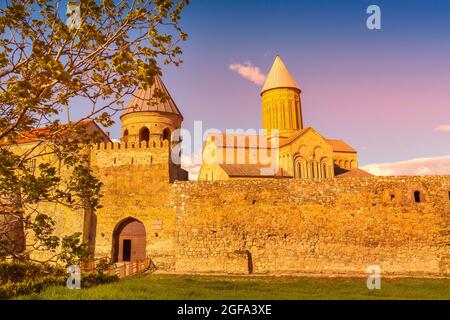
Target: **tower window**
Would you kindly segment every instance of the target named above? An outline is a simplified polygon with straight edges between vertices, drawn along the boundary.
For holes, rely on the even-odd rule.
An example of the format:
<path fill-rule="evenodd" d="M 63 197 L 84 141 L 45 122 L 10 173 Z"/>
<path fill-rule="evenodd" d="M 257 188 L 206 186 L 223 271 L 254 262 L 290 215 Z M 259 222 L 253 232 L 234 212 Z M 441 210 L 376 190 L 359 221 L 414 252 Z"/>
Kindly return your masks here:
<path fill-rule="evenodd" d="M 144 127 L 140 130 L 139 135 L 139 141 L 141 142 L 146 141 L 147 143 L 149 142 L 149 138 L 150 134 L 149 129 L 146 127 Z"/>
<path fill-rule="evenodd" d="M 171 134 L 170 129 L 167 128 L 163 130 L 163 140 L 168 140 L 170 143 L 171 139 Z"/>
<path fill-rule="evenodd" d="M 414 194 L 414 199 L 416 203 L 420 203 L 421 201 L 421 196 L 419 191 L 415 191 Z"/>
<path fill-rule="evenodd" d="M 295 160 L 294 165 L 295 174 L 294 174 L 296 178 L 302 178 L 301 165 L 300 161 L 296 161 Z"/>
<path fill-rule="evenodd" d="M 128 142 L 128 135 L 129 133 L 127 129 L 126 129 L 123 134 L 123 142 L 126 143 Z"/>

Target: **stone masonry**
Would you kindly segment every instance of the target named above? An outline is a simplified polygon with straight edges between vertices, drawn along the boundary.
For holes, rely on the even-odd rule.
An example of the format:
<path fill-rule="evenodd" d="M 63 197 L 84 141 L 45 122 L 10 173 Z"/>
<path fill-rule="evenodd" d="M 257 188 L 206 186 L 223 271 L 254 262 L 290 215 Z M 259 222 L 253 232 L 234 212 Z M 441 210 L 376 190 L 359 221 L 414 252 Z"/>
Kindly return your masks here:
<path fill-rule="evenodd" d="M 442 276 L 450 274 L 450 177 L 381 177 L 330 179 L 318 181 L 287 179 L 277 179 L 201 182 L 178 182 L 172 186 L 172 199 L 175 210 L 175 270 L 179 272 L 212 272 L 246 274 L 293 274 L 300 273 L 342 275 L 360 275 L 366 273 L 368 265 L 380 265 L 383 274 L 421 276 Z M 416 202 L 414 192 L 419 192 L 420 202 Z"/>

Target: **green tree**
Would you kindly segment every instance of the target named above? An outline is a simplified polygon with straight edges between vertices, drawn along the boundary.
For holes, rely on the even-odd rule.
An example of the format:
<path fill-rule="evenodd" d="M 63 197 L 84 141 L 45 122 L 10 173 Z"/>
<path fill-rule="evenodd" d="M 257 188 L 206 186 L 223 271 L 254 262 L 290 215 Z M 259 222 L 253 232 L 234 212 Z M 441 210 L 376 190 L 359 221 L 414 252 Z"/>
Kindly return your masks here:
<path fill-rule="evenodd" d="M 94 211 L 100 207 L 101 182 L 94 177 L 83 154 L 99 137 L 86 135 L 82 125 L 85 120 L 92 119 L 107 127 L 113 124 L 112 116 L 123 108 L 124 98 L 133 93 L 138 87 L 152 85 L 155 75 L 162 75 L 157 61 L 177 65 L 181 63 L 179 43 L 188 37 L 180 27 L 181 14 L 189 0 L 82 0 L 78 1 L 40 0 L 5 0 L 0 5 L 0 256 L 10 256 L 15 259 L 30 260 L 29 253 L 33 250 L 47 250 L 55 253 L 54 260 L 61 259 L 71 264 L 75 258 L 85 254 L 86 249 L 78 234 L 60 238 L 54 235 L 55 223 L 47 212 L 39 212 L 38 204 L 45 201 L 77 209 L 81 208 Z M 31 137 L 34 142 L 32 147 L 22 152 L 14 152 L 14 147 L 19 141 Z M 35 243 L 25 243 L 17 236 L 21 231 L 34 234 Z M 77 96 L 87 102 L 74 107 L 71 102 Z M 78 108 L 77 114 L 83 114 L 75 122 L 71 117 L 74 108 Z M 56 157 L 57 161 L 41 161 L 50 153 Z M 62 164 L 70 174 L 62 176 L 59 169 Z M 39 159 L 39 166 L 33 165 L 35 159 Z"/>

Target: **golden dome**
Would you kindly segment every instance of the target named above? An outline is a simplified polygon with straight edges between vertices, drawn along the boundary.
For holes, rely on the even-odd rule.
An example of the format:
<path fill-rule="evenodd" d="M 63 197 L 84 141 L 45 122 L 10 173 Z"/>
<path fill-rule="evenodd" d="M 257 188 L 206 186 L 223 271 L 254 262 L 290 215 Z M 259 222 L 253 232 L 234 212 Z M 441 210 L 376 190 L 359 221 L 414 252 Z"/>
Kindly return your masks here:
<path fill-rule="evenodd" d="M 261 91 L 261 94 L 271 89 L 280 88 L 292 88 L 300 90 L 299 86 L 292 76 L 279 56 L 277 55 L 273 64 L 270 70 L 264 85 Z"/>
<path fill-rule="evenodd" d="M 147 88 L 140 88 L 134 93 L 132 98 L 127 107 L 123 110 L 122 117 L 126 114 L 137 112 L 160 112 L 171 113 L 176 114 L 183 118 L 183 117 L 167 89 L 159 76 L 155 76 L 155 80 L 152 86 L 148 86 Z M 164 95 L 163 99 L 159 97 L 154 97 L 156 91 L 158 91 Z"/>

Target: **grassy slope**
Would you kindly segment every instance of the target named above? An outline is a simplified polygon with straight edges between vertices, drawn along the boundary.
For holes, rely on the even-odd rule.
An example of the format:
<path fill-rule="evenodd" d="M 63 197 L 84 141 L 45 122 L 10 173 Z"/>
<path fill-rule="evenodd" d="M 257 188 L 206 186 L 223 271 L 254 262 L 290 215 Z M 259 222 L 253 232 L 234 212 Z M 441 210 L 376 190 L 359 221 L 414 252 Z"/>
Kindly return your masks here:
<path fill-rule="evenodd" d="M 450 299 L 450 280 L 432 279 L 382 279 L 382 290 L 367 290 L 366 285 L 366 279 L 301 278 L 297 277 L 233 277 L 199 276 L 157 275 L 135 276 L 113 284 L 102 285 L 88 289 L 70 290 L 63 287 L 48 287 L 44 292 L 24 297 L 21 299 Z"/>

